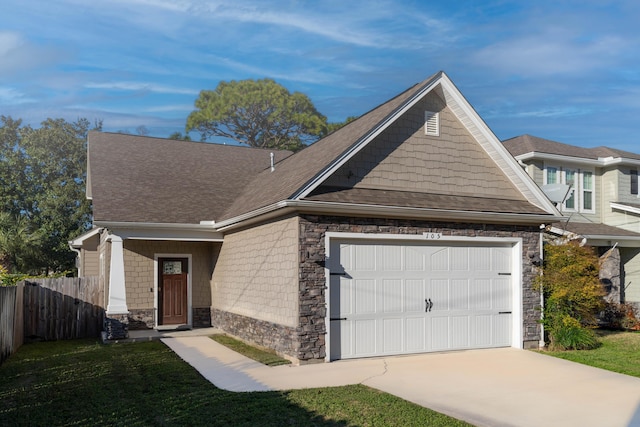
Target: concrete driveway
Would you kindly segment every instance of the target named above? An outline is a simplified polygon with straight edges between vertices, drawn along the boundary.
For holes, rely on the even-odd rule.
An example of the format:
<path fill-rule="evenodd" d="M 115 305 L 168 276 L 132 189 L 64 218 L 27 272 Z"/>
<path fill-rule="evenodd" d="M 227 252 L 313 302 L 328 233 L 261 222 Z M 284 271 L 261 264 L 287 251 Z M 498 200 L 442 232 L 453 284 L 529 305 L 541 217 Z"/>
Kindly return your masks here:
<path fill-rule="evenodd" d="M 478 426 L 536 426 L 623 427 L 640 426 L 640 379 L 566 361 L 528 351 L 506 348 L 340 361 L 314 365 L 267 367 L 244 357 L 205 337 L 187 337 L 165 338 L 161 340 L 215 385 L 220 388 L 232 391 L 263 391 L 336 386 L 360 383 L 386 392 Z"/>

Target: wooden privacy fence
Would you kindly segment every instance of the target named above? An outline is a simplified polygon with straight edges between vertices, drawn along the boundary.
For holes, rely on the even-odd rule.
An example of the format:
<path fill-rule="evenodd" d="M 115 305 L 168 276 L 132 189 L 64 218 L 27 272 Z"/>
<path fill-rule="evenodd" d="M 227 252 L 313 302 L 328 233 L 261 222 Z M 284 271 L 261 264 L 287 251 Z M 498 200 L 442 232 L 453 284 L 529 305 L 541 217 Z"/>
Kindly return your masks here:
<path fill-rule="evenodd" d="M 57 340 L 81 338 L 98 337 L 102 331 L 104 315 L 103 300 L 103 293 L 97 277 L 85 277 L 83 278 L 57 278 L 29 279 L 19 283 L 16 287 L 0 287 L 0 363 L 19 348 L 24 340 Z"/>
<path fill-rule="evenodd" d="M 24 284 L 20 282 L 17 286 L 5 287 L 0 287 L 0 364 L 20 347 L 23 343 L 24 334 L 23 333 L 23 294 Z"/>
<path fill-rule="evenodd" d="M 83 278 L 51 278 L 26 280 L 24 288 L 24 335 L 26 339 L 57 340 L 94 337 L 98 337 L 102 329 L 104 313 L 102 294 L 97 277 L 85 277 Z"/>

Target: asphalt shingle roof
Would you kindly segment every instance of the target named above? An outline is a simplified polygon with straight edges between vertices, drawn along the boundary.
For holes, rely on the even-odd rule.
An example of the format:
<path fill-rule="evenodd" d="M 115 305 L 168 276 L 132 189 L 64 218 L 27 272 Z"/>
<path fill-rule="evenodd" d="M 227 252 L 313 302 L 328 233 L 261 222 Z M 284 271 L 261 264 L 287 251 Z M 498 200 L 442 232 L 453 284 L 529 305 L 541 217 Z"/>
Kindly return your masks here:
<path fill-rule="evenodd" d="M 560 155 L 572 157 L 596 160 L 600 158 L 617 157 L 640 160 L 640 154 L 632 153 L 603 146 L 592 148 L 585 148 L 562 143 L 526 134 L 503 141 L 504 145 L 507 149 L 514 157 L 524 154 L 532 152 Z"/>
<path fill-rule="evenodd" d="M 440 194 L 357 188 L 339 188 L 321 187 L 307 198 L 308 200 L 328 202 L 388 206 L 400 206 L 404 207 L 464 211 L 476 211 L 496 213 L 527 213 L 546 214 L 547 212 L 533 206 L 528 201 L 518 200 Z"/>
<path fill-rule="evenodd" d="M 636 237 L 640 238 L 640 234 L 627 230 L 622 229 L 618 227 L 611 226 L 600 223 L 591 223 L 571 222 L 571 221 L 565 224 L 558 225 L 558 227 L 582 236 L 609 236 L 632 237 Z"/>
<path fill-rule="evenodd" d="M 90 132 L 88 142 L 88 153 L 94 220 L 103 221 L 163 223 L 198 223 L 204 220 L 217 220 L 255 175 L 270 168 L 270 152 L 275 152 L 277 162 L 291 155 L 290 151 L 273 151 L 226 145 L 164 139 L 112 133 Z"/>

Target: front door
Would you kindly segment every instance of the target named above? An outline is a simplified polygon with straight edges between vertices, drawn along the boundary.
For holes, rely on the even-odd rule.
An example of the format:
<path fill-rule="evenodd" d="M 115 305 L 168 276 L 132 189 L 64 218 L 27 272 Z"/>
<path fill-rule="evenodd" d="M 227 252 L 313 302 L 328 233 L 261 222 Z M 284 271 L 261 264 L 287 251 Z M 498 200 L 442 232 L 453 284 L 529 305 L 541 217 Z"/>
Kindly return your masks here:
<path fill-rule="evenodd" d="M 160 258 L 158 263 L 159 269 L 158 299 L 159 305 L 159 325 L 186 324 L 188 321 L 187 312 L 188 308 L 187 293 L 188 258 Z"/>

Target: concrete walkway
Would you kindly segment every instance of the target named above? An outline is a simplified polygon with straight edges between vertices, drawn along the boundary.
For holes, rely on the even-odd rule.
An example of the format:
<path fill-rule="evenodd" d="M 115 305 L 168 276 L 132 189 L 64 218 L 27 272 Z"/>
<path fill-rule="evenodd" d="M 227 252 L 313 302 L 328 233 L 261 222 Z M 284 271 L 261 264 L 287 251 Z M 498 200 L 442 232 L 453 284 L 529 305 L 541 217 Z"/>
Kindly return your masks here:
<path fill-rule="evenodd" d="M 217 387 L 235 392 L 279 390 L 362 384 L 375 388 L 478 426 L 519 426 L 640 427 L 640 379 L 582 365 L 527 351 L 508 348 L 350 360 L 311 365 L 267 367 L 234 352 L 205 336 L 180 336 L 161 340 Z"/>

